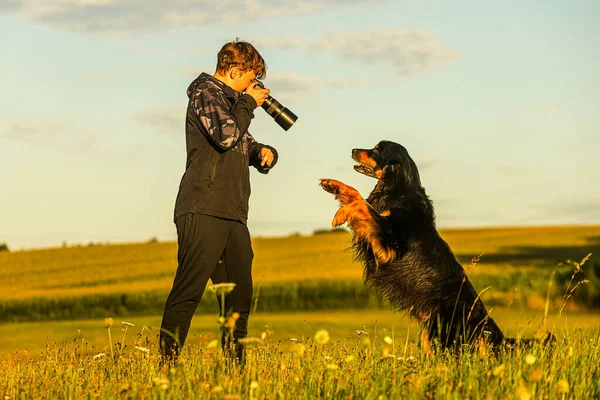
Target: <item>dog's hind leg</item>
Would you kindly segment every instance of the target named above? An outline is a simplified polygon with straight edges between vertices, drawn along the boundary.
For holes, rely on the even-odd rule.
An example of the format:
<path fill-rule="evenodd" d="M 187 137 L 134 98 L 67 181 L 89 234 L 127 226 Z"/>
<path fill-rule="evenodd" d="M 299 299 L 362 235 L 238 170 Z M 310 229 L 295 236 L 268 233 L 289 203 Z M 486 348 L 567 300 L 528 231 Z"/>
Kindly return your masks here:
<path fill-rule="evenodd" d="M 429 335 L 429 333 L 427 329 L 423 329 L 420 336 L 420 345 L 422 349 L 424 354 L 428 356 L 432 356 L 433 354 L 433 350 L 431 345 L 431 341 Z"/>

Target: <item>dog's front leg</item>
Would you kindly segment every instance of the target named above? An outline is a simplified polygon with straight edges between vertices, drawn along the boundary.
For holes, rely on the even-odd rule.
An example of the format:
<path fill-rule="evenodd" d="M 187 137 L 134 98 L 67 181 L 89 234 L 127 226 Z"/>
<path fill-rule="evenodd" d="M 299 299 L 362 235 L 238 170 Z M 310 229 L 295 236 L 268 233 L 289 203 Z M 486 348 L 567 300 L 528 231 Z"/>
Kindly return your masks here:
<path fill-rule="evenodd" d="M 364 200 L 358 191 L 352 187 L 342 183 L 342 182 L 332 179 L 321 179 L 320 182 L 321 187 L 326 191 L 334 195 L 340 204 L 340 207 L 336 213 L 332 221 L 332 226 L 335 227 L 339 226 L 347 222 L 348 218 L 354 207 L 350 205 L 360 201 L 364 202 Z"/>
<path fill-rule="evenodd" d="M 355 201 L 364 200 L 360 194 L 356 189 L 341 182 L 333 179 L 321 179 L 320 182 L 321 187 L 326 191 L 334 195 L 337 200 L 339 200 L 341 206 L 344 206 Z"/>

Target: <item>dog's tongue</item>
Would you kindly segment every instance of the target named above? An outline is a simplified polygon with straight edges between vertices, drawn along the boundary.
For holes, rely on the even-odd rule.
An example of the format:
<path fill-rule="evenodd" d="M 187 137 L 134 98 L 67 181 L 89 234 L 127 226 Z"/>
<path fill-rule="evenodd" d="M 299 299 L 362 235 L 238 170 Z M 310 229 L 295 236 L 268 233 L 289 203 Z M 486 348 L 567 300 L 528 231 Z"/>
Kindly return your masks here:
<path fill-rule="evenodd" d="M 364 165 L 360 164 L 356 164 L 355 166 L 354 164 L 354 169 L 358 172 L 365 175 L 370 176 L 375 176 L 374 171 L 373 169 Z"/>

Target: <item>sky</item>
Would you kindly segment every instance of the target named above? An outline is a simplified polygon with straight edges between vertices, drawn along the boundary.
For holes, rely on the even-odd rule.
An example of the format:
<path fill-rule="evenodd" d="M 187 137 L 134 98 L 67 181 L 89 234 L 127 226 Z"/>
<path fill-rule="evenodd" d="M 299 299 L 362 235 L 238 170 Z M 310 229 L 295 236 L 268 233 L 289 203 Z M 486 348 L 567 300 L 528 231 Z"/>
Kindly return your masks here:
<path fill-rule="evenodd" d="M 370 148 L 383 139 L 403 144 L 419 167 L 422 183 L 434 205 L 438 228 L 450 228 L 600 223 L 600 1 L 493 2 L 465 1 L 222 0 L 143 0 L 1 0 L 0 7 L 0 240 L 14 250 L 94 242 L 128 242 L 177 239 L 172 211 L 185 164 L 185 116 L 188 84 L 202 72 L 213 73 L 218 51 L 224 43 L 239 38 L 253 43 L 265 58 L 268 68 L 265 83 L 273 96 L 300 117 L 289 131 L 282 130 L 260 107 L 249 129 L 256 139 L 279 150 L 279 163 L 267 176 L 251 170 L 252 191 L 248 226 L 252 237 L 280 236 L 329 228 L 338 203 L 318 186 L 319 178 L 335 178 L 357 188 L 366 198 L 376 181 L 353 171 L 352 148 Z"/>

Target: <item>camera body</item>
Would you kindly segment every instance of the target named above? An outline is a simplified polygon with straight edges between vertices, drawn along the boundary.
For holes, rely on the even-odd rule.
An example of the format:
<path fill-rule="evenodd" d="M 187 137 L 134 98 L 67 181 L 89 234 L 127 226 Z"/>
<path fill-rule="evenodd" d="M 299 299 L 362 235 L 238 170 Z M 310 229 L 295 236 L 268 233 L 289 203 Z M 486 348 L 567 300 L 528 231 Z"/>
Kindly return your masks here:
<path fill-rule="evenodd" d="M 262 107 L 275 121 L 279 125 L 286 131 L 295 123 L 298 118 L 293 112 L 284 106 L 278 101 L 269 95 L 265 101 L 263 102 Z M 265 88 L 263 83 L 259 80 L 255 81 L 255 85 L 262 89 Z"/>

